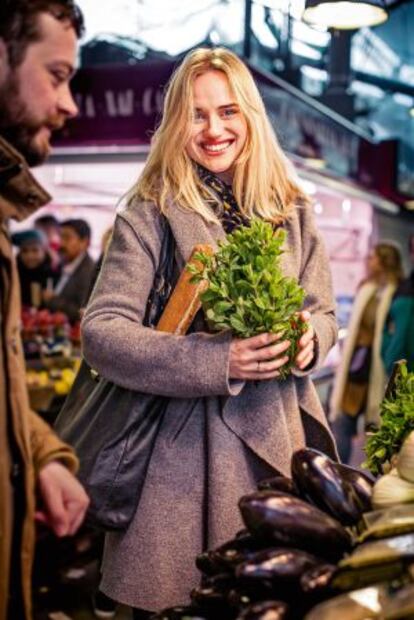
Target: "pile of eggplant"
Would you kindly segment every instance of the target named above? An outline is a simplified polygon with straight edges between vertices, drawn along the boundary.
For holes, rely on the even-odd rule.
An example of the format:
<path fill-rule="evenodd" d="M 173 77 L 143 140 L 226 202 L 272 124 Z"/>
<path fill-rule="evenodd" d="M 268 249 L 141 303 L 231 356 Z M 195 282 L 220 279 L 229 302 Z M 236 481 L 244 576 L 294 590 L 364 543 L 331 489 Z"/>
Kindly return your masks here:
<path fill-rule="evenodd" d="M 191 592 L 192 606 L 165 610 L 154 616 L 154 620 L 182 620 L 186 619 L 215 620 L 302 620 L 312 607 L 341 592 L 334 584 L 339 561 L 351 552 L 354 543 L 353 528 L 359 521 L 364 512 L 371 510 L 371 496 L 374 480 L 363 472 L 334 462 L 325 455 L 313 449 L 302 449 L 293 455 L 291 468 L 292 479 L 280 476 L 261 481 L 256 492 L 240 498 L 239 506 L 246 529 L 238 533 L 234 538 L 218 548 L 204 552 L 197 557 L 196 564 L 201 573 L 201 584 Z"/>

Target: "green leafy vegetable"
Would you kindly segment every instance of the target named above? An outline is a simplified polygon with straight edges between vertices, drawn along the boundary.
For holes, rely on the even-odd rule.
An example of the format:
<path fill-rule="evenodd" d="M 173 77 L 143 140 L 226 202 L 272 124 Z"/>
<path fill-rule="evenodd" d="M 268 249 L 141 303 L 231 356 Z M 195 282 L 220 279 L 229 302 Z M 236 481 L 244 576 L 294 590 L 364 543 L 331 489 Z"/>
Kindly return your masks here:
<path fill-rule="evenodd" d="M 380 407 L 381 425 L 378 431 L 368 437 L 365 447 L 366 457 L 365 465 L 376 475 L 382 473 L 382 465 L 390 460 L 394 455 L 398 453 L 407 435 L 414 430 L 414 372 L 409 372 L 406 364 L 402 364 L 398 375 L 396 379 L 395 388 L 391 396 L 383 400 Z"/>
<path fill-rule="evenodd" d="M 210 328 L 215 331 L 230 329 L 238 337 L 246 338 L 262 333 L 279 333 L 292 342 L 288 352 L 290 360 L 281 370 L 281 376 L 286 377 L 290 370 L 297 350 L 297 342 L 308 326 L 297 315 L 303 304 L 305 292 L 294 278 L 284 276 L 281 270 L 280 261 L 287 232 L 282 229 L 275 231 L 270 223 L 256 219 L 248 226 L 243 226 L 227 236 L 226 242 L 220 244 L 218 251 L 213 257 L 200 253 L 195 256 L 201 266 L 192 266 L 188 269 L 193 275 L 193 281 L 208 280 L 208 288 L 200 297 Z"/>

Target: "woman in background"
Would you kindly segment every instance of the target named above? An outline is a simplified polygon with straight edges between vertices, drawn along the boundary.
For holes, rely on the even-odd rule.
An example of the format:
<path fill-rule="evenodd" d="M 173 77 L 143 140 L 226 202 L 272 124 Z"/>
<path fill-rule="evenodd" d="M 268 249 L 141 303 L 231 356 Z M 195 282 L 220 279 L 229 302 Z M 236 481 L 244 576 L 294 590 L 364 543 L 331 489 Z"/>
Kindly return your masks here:
<path fill-rule="evenodd" d="M 278 472 L 289 475 L 292 452 L 308 444 L 335 456 L 334 444 L 309 375 L 321 362 L 336 339 L 336 325 L 328 261 L 309 204 L 276 140 L 256 85 L 246 66 L 229 49 L 197 49 L 188 55 L 173 77 L 165 98 L 163 119 L 155 135 L 145 168 L 126 205 L 117 215 L 111 243 L 83 322 L 84 357 L 99 374 L 124 387 L 171 398 L 156 441 L 137 511 L 126 532 L 106 534 L 102 590 L 111 597 L 135 608 L 135 618 L 148 617 L 148 611 L 187 602 L 190 589 L 200 581 L 194 557 L 206 548 L 214 548 L 233 536 L 242 525 L 237 505 L 240 496 L 255 490 L 258 480 Z M 196 244 L 216 245 L 231 230 L 249 222 L 251 217 L 261 218 L 286 229 L 287 239 L 283 265 L 285 273 L 298 279 L 307 292 L 303 315 L 310 325 L 301 339 L 293 373 L 284 381 L 277 380 L 281 366 L 287 362 L 288 341 L 281 341 L 277 334 L 264 334 L 246 339 L 233 338 L 230 331 L 210 334 L 200 312 L 187 336 L 177 336 L 145 328 L 142 322 L 158 262 L 165 227 L 169 225 L 175 238 L 177 270 L 181 270 Z"/>
<path fill-rule="evenodd" d="M 336 373 L 330 408 L 330 417 L 341 460 L 345 463 L 350 462 L 352 447 L 352 438 L 356 435 L 359 417 L 364 414 L 365 426 L 378 426 L 379 418 L 379 406 L 383 397 L 386 378 L 383 362 L 381 358 L 381 346 L 385 321 L 396 288 L 402 276 L 401 256 L 399 250 L 391 244 L 379 243 L 371 251 L 367 260 L 367 277 L 361 285 L 356 294 L 340 363 Z"/>

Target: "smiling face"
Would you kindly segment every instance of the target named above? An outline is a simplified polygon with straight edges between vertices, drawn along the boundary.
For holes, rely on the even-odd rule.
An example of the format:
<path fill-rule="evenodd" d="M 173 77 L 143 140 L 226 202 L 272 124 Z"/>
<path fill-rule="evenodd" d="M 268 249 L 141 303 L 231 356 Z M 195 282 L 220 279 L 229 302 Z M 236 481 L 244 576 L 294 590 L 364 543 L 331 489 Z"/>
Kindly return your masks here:
<path fill-rule="evenodd" d="M 195 78 L 193 87 L 194 107 L 191 134 L 186 146 L 186 152 L 190 158 L 212 172 L 230 181 L 233 177 L 234 165 L 242 151 L 248 136 L 247 122 L 237 103 L 226 76 L 221 70 L 210 70 Z"/>
<path fill-rule="evenodd" d="M 62 127 L 67 118 L 76 115 L 77 109 L 69 89 L 69 82 L 73 73 L 76 55 L 77 37 L 69 22 L 59 21 L 49 14 L 43 13 L 38 15 L 40 38 L 29 45 L 23 60 L 17 67 L 11 68 L 5 60 L 6 68 L 4 75 L 0 74 L 0 132 L 26 159 L 29 165 L 36 165 L 44 161 L 49 154 L 51 134 L 53 130 Z M 0 50 L 0 56 L 7 53 L 4 46 Z"/>

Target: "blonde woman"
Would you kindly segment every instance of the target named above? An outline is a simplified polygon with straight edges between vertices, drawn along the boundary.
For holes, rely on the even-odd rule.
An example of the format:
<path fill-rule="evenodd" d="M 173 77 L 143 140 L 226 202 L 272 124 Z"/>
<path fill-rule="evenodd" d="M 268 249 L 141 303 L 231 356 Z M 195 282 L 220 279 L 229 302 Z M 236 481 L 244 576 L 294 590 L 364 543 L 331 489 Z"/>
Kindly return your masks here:
<path fill-rule="evenodd" d="M 306 197 L 301 190 L 271 128 L 260 95 L 246 66 L 231 51 L 220 49 L 197 49 L 188 55 L 171 80 L 166 96 L 162 121 L 154 137 L 149 157 L 139 182 L 131 190 L 127 206 L 118 214 L 109 251 L 83 323 L 84 354 L 89 363 L 104 376 L 125 387 L 170 397 L 170 403 L 159 433 L 136 515 L 126 532 L 107 534 L 101 589 L 108 595 L 135 608 L 135 618 L 145 617 L 145 611 L 187 602 L 189 590 L 200 582 L 194 556 L 206 548 L 214 548 L 233 536 L 242 525 L 237 505 L 240 496 L 253 491 L 259 479 L 280 472 L 289 476 L 291 453 L 307 444 L 335 455 L 335 448 L 309 374 L 319 365 L 334 342 L 337 334 L 328 262 Z M 218 244 L 226 232 L 256 216 L 286 228 L 288 245 L 284 265 L 287 274 L 297 277 L 307 292 L 304 315 L 310 326 L 302 338 L 293 375 L 283 382 L 277 380 L 289 344 L 275 335 L 265 334 L 244 340 L 232 338 L 231 332 L 209 334 L 202 316 L 197 316 L 190 335 L 180 337 L 156 332 L 142 326 L 143 315 L 157 265 L 165 225 L 170 226 L 175 238 L 177 267 L 181 270 L 196 243 Z"/>
<path fill-rule="evenodd" d="M 352 437 L 357 434 L 358 419 L 364 414 L 365 425 L 379 425 L 379 406 L 384 394 L 386 375 L 381 353 L 384 326 L 393 296 L 402 275 L 401 254 L 395 246 L 385 243 L 378 243 L 369 253 L 366 266 L 367 276 L 357 291 L 353 307 L 340 365 L 337 369 L 330 407 L 330 414 L 341 460 L 345 463 L 350 462 L 352 451 Z"/>

